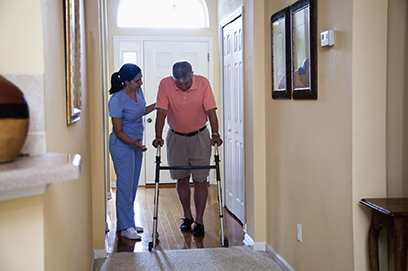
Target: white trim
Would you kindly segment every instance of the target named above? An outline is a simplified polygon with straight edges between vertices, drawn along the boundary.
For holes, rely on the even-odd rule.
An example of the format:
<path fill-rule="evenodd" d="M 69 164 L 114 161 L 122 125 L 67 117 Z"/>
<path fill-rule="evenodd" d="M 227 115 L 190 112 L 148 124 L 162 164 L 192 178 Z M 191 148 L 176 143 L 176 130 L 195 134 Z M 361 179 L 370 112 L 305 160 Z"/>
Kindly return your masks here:
<path fill-rule="evenodd" d="M 240 16 L 244 15 L 243 14 L 243 6 L 240 6 L 239 8 L 230 14 L 230 15 L 220 22 L 220 29 L 224 28 L 223 27 L 231 22 Z M 222 42 L 222 37 L 220 38 L 221 42 Z M 222 35 L 222 32 L 221 33 Z"/>
<path fill-rule="evenodd" d="M 266 251 L 266 242 L 255 242 L 250 235 L 246 234 L 244 236 L 244 244 L 250 246 L 255 251 Z"/>
<path fill-rule="evenodd" d="M 254 251 L 264 251 L 268 253 L 272 258 L 283 270 L 284 271 L 295 271 L 285 259 L 280 255 L 266 242 L 257 242 L 255 243 L 253 239 L 250 235 L 246 234 L 244 236 L 244 244 L 251 247 Z"/>
<path fill-rule="evenodd" d="M 254 245 L 253 249 L 255 250 L 253 251 L 266 251 L 266 247 L 267 243 L 265 242 L 256 242 Z"/>
<path fill-rule="evenodd" d="M 112 193 L 110 192 L 108 192 L 106 196 L 107 200 L 112 199 Z M 116 182 L 115 183 L 116 185 Z"/>
<path fill-rule="evenodd" d="M 107 253 L 105 249 L 102 249 L 96 250 L 94 248 L 93 253 L 93 259 L 105 258 L 107 257 Z"/>
<path fill-rule="evenodd" d="M 254 245 L 254 240 L 246 233 L 244 236 L 244 241 L 243 241 L 245 245 L 247 245 L 253 247 Z"/>
<path fill-rule="evenodd" d="M 284 271 L 295 271 L 286 260 L 273 249 L 270 245 L 266 243 L 266 251 L 276 262 Z"/>

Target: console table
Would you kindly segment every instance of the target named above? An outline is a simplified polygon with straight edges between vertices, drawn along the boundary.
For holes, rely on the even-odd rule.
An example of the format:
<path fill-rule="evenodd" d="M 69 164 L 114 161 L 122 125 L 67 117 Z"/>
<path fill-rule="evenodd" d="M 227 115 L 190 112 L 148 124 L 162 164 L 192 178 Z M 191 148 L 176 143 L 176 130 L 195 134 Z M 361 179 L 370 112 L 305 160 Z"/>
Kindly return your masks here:
<path fill-rule="evenodd" d="M 384 227 L 388 232 L 389 236 L 394 238 L 394 251 L 395 271 L 406 271 L 406 257 L 408 242 L 408 198 L 369 198 L 367 199 L 361 199 L 360 203 L 371 208 L 372 212 L 372 217 L 369 232 L 369 255 L 370 271 L 379 271 L 378 246 L 378 238 L 380 230 Z"/>

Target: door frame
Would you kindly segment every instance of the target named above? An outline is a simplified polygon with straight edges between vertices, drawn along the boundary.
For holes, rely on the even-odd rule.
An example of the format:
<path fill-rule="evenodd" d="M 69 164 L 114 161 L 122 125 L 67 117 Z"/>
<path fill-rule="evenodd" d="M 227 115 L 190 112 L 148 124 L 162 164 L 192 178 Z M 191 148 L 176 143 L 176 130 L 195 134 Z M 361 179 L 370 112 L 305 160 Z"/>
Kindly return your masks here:
<path fill-rule="evenodd" d="M 240 6 L 239 8 L 230 14 L 230 15 L 220 22 L 218 34 L 219 34 L 220 70 L 220 79 L 221 101 L 221 107 L 224 108 L 224 66 L 224 61 L 223 54 L 224 56 L 223 39 L 223 28 L 227 25 L 231 23 L 238 18 L 241 17 L 243 18 L 243 6 Z M 246 203 L 245 205 L 246 199 L 245 171 L 245 167 L 243 168 L 244 184 L 244 217 L 242 222 L 244 226 L 244 230 L 246 233 Z M 223 162 L 222 165 L 222 180 L 226 180 L 225 173 L 226 172 L 225 167 Z M 226 134 L 225 133 L 224 121 L 220 121 L 220 125 L 222 134 Z M 223 198 L 226 199 L 226 192 L 225 185 L 223 185 L 222 194 Z M 221 110 L 221 120 L 224 120 L 224 110 Z M 222 146 L 222 153 L 225 154 L 225 143 Z M 243 57 L 242 65 L 244 70 L 245 66 L 245 62 Z M 243 150 L 243 158 L 245 161 L 245 147 Z M 245 122 L 244 120 L 243 127 L 244 125 L 243 132 L 245 131 Z M 226 207 L 226 203 L 225 200 L 223 202 L 224 207 Z M 245 132 L 243 135 L 245 143 Z M 243 45 L 243 55 L 245 48 Z M 244 84 L 244 78 L 243 76 L 243 86 Z"/>
<path fill-rule="evenodd" d="M 144 50 L 144 42 L 150 42 L 148 41 L 159 42 L 175 42 L 173 41 L 182 42 L 208 42 L 209 48 L 209 57 L 208 62 L 209 68 L 208 75 L 208 79 L 213 90 L 213 37 L 184 37 L 162 36 L 113 36 L 113 57 L 114 69 L 115 71 L 119 69 L 121 64 L 120 61 L 120 57 L 119 42 L 133 42 L 138 45 L 138 47 L 140 54 L 139 58 L 141 63 L 139 65 L 143 72 L 145 67 Z M 142 169 L 139 180 L 139 185 L 146 185 L 146 159 L 143 159 L 142 164 Z M 113 178 L 114 174 L 113 169 L 108 178 L 108 182 L 110 182 L 111 187 L 116 187 L 116 182 Z M 210 178 L 210 184 L 216 184 L 215 178 Z M 111 167 L 111 161 L 107 161 L 106 167 Z M 150 144 L 149 142 L 146 144 Z"/>

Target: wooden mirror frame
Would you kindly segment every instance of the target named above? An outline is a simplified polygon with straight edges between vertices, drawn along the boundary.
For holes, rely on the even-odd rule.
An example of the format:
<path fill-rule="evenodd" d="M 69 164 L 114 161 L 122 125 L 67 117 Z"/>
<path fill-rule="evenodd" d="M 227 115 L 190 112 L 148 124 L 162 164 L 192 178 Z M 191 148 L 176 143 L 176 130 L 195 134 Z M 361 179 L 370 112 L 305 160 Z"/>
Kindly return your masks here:
<path fill-rule="evenodd" d="M 292 82 L 291 84 L 292 76 L 285 76 L 291 73 L 291 48 L 290 44 L 291 40 L 290 32 L 290 8 L 288 7 L 271 16 L 271 59 L 272 67 L 272 99 L 291 99 L 291 92 Z M 285 66 L 283 75 L 277 74 L 276 64 L 277 56 L 282 54 L 282 52 L 277 52 L 274 39 L 275 37 L 274 28 L 274 24 L 282 20 L 286 20 L 283 22 L 285 23 L 284 27 L 285 29 L 284 34 L 285 36 L 283 41 L 284 43 L 283 49 L 284 53 L 284 62 Z M 276 81 L 279 80 L 279 85 L 282 79 L 284 83 L 284 88 L 275 88 L 275 86 L 278 82 Z"/>
<path fill-rule="evenodd" d="M 77 121 L 80 120 L 81 108 L 81 65 L 80 59 L 81 55 L 81 47 L 80 36 L 81 32 L 80 15 L 80 0 L 65 0 L 64 4 L 65 22 L 64 20 L 65 32 L 65 61 L 66 66 L 65 70 L 66 76 L 66 93 L 67 115 L 67 124 L 68 126 Z"/>
<path fill-rule="evenodd" d="M 293 99 L 317 99 L 317 15 L 316 0 L 300 0 L 290 6 L 290 18 L 291 58 L 291 73 L 292 93 Z M 309 12 L 308 39 L 309 52 L 308 56 L 309 58 L 308 64 L 304 68 L 309 71 L 309 85 L 305 87 L 295 87 L 295 73 L 298 69 L 298 65 L 294 63 L 295 57 L 295 43 L 294 34 L 296 34 L 294 27 L 294 23 L 293 16 L 298 12 L 306 8 L 309 7 Z M 307 63 L 307 58 L 306 57 L 304 63 Z"/>

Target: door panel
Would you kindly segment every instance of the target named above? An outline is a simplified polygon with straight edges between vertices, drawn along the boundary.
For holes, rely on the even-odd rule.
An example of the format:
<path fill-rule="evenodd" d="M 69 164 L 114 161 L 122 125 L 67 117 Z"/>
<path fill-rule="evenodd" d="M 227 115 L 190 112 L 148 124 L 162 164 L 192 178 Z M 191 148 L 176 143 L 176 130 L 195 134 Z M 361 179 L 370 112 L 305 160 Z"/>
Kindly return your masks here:
<path fill-rule="evenodd" d="M 244 129 L 243 116 L 244 109 L 243 104 L 243 89 L 242 42 L 242 18 L 241 16 L 230 23 L 223 27 L 223 114 L 223 124 L 225 144 L 224 149 L 225 162 L 224 165 L 224 178 L 225 200 L 226 206 L 241 222 L 245 221 L 244 195 L 245 197 L 244 170 L 243 133 Z"/>
<path fill-rule="evenodd" d="M 172 67 L 173 63 L 179 60 L 187 60 L 192 64 L 194 73 L 208 78 L 209 72 L 209 63 L 208 59 L 209 49 L 209 43 L 204 41 L 189 42 L 187 41 L 170 41 L 166 42 L 156 41 L 144 41 L 143 45 L 144 51 L 144 85 L 145 97 L 148 104 L 155 102 L 159 83 L 162 78 L 171 75 Z M 156 149 L 151 147 L 145 154 L 146 184 L 153 184 L 155 177 L 155 163 Z M 152 122 L 145 122 L 145 141 L 150 148 L 155 135 L 155 113 L 146 117 L 152 119 Z M 169 171 L 165 170 L 160 172 L 160 183 L 176 183 L 170 177 Z M 161 149 L 161 157 L 162 165 L 168 165 L 167 159 L 166 146 Z M 164 128 L 162 137 L 165 139 L 169 128 L 166 119 L 166 123 Z"/>

